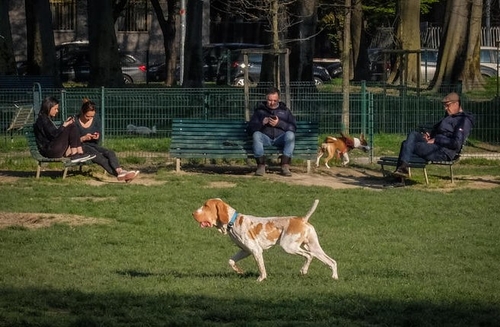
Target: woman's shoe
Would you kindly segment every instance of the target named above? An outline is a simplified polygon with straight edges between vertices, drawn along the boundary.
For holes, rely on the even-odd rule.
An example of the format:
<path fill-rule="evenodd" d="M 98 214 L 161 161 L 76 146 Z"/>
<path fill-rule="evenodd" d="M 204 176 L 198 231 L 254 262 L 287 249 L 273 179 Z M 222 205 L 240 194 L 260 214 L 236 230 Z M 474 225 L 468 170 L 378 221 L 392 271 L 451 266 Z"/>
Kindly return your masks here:
<path fill-rule="evenodd" d="M 121 170 L 121 171 L 117 176 L 117 180 L 120 181 L 124 181 L 127 174 L 128 172 L 129 174 L 129 172 L 125 170 Z"/>
<path fill-rule="evenodd" d="M 140 172 L 139 170 L 135 171 L 130 171 L 126 173 L 125 178 L 124 177 L 125 182 L 129 182 L 136 178 L 137 176 Z"/>

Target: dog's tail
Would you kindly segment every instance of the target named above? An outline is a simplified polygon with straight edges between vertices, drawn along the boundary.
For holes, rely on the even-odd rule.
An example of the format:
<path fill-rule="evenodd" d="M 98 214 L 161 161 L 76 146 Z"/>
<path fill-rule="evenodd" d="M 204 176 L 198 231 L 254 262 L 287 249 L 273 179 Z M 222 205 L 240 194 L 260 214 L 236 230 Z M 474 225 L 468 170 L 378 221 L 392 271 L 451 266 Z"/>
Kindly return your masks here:
<path fill-rule="evenodd" d="M 306 223 L 308 220 L 315 211 L 318 205 L 319 201 L 320 200 L 316 199 L 313 204 L 312 206 L 303 219 Z"/>

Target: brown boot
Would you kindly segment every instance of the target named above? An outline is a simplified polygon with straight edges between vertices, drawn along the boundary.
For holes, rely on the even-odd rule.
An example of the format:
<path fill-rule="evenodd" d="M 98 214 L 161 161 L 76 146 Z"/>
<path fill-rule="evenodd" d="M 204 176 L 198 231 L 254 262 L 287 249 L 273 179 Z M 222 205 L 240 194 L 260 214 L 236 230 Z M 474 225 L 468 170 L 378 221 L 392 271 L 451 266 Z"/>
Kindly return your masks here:
<path fill-rule="evenodd" d="M 255 176 L 264 176 L 265 174 L 265 165 L 266 159 L 263 155 L 262 157 L 256 158 L 255 159 L 257 163 L 257 169 L 255 173 Z"/>
<path fill-rule="evenodd" d="M 402 162 L 393 173 L 393 175 L 398 177 L 405 178 L 409 178 L 409 173 L 408 164 L 404 162 Z"/>
<path fill-rule="evenodd" d="M 290 170 L 290 166 L 291 158 L 287 156 L 283 155 L 281 157 L 281 175 L 286 176 L 292 176 L 292 174 Z"/>

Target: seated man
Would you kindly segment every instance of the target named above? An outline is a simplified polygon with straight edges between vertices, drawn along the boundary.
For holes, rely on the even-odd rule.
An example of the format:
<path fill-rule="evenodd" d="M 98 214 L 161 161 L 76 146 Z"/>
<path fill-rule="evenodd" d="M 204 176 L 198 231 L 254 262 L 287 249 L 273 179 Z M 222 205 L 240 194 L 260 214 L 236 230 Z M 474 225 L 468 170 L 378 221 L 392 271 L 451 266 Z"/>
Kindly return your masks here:
<path fill-rule="evenodd" d="M 461 106 L 459 94 L 455 93 L 449 93 L 442 101 L 446 113 L 445 117 L 435 124 L 430 132 L 422 132 L 413 131 L 409 133 L 406 140 L 402 143 L 396 170 L 393 174 L 395 176 L 405 178 L 409 177 L 408 164 L 412 155 L 415 155 L 427 160 L 436 161 L 446 161 L 453 160 L 455 156 L 461 149 L 471 131 L 474 122 L 474 118 L 471 113 L 464 112 Z"/>
<path fill-rule="evenodd" d="M 283 102 L 280 102 L 280 92 L 277 88 L 271 87 L 266 94 L 266 101 L 264 101 L 257 106 L 248 124 L 249 130 L 253 138 L 253 152 L 258 166 L 255 175 L 262 176 L 265 174 L 265 163 L 264 146 L 268 146 L 272 145 L 284 150 L 281 159 L 281 173 L 285 176 L 292 176 L 289 168 L 295 144 L 296 119 Z"/>

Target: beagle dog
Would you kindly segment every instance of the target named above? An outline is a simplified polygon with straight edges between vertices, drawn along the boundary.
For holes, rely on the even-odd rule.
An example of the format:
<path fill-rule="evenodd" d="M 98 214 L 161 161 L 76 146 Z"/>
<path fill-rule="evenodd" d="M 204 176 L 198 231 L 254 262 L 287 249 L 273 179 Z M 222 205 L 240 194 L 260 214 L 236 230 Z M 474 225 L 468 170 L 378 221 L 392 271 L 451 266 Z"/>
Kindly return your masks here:
<path fill-rule="evenodd" d="M 366 152 L 370 150 L 370 148 L 367 144 L 367 140 L 364 138 L 364 134 L 362 132 L 359 138 L 354 138 L 347 136 L 341 132 L 341 137 L 337 138 L 332 136 L 327 136 L 324 141 L 319 148 L 316 161 L 316 166 L 319 167 L 320 159 L 326 152 L 328 155 L 325 161 L 325 167 L 330 168 L 328 163 L 336 154 L 337 159 L 342 158 L 342 166 L 346 166 L 349 162 L 348 152 L 354 149 L 360 149 Z"/>
<path fill-rule="evenodd" d="M 306 216 L 264 217 L 258 217 L 240 213 L 219 198 L 208 200 L 198 209 L 191 214 L 202 228 L 216 227 L 221 234 L 228 234 L 241 250 L 230 258 L 229 264 L 235 272 L 242 274 L 243 270 L 235 264 L 240 260 L 253 255 L 257 263 L 260 274 L 257 281 L 263 281 L 267 276 L 263 255 L 263 251 L 278 243 L 288 253 L 303 256 L 306 260 L 300 271 L 303 275 L 307 274 L 311 261 L 315 257 L 332 269 L 332 279 L 338 279 L 337 268 L 337 263 L 323 251 L 320 245 L 317 234 L 314 228 L 308 221 L 320 201 L 316 200 Z"/>

